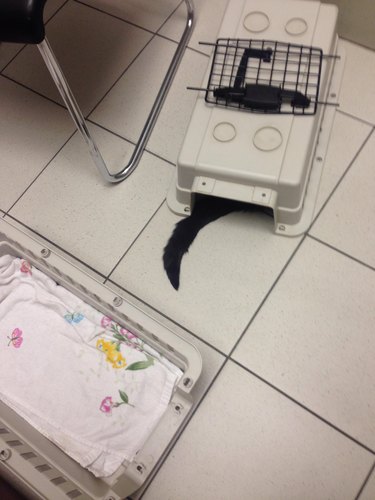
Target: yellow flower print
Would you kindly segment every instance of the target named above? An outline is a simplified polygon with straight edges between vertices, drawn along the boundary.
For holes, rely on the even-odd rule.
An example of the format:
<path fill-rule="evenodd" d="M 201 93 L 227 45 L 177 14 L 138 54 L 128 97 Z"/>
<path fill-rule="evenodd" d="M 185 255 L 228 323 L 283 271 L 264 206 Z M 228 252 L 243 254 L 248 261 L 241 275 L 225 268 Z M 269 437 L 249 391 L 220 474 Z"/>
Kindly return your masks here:
<path fill-rule="evenodd" d="M 122 356 L 121 352 L 117 350 L 117 344 L 113 342 L 109 341 L 105 341 L 104 339 L 98 339 L 96 346 L 97 348 L 106 354 L 106 361 L 111 363 L 112 367 L 116 369 L 123 368 L 127 365 L 124 357 Z"/>
<path fill-rule="evenodd" d="M 124 368 L 127 364 L 126 365 L 126 361 L 121 355 L 121 358 L 114 361 L 112 361 L 112 366 L 117 369 L 120 368 Z"/>

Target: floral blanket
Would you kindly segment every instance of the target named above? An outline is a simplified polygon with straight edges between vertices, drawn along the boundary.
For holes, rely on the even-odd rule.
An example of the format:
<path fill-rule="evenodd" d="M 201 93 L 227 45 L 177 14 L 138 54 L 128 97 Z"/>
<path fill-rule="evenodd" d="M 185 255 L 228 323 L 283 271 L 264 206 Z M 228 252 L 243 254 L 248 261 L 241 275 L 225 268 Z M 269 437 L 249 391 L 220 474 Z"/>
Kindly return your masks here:
<path fill-rule="evenodd" d="M 175 385 L 181 375 L 181 371 L 140 340 L 131 332 L 100 313 L 23 260 L 7 255 L 0 258 L 0 398 L 37 429 L 83 466 L 99 477 L 112 475 L 124 460 L 131 461 L 150 435 L 166 409 Z"/>

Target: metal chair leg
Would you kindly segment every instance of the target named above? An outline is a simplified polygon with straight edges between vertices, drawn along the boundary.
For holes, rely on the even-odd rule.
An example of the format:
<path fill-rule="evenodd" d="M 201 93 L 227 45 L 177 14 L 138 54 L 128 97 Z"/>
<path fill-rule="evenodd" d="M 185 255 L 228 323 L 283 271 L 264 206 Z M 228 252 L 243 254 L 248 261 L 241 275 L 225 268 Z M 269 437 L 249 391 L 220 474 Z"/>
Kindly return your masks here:
<path fill-rule="evenodd" d="M 192 0 L 184 0 L 187 8 L 187 19 L 184 31 L 179 42 L 176 50 L 156 98 L 129 162 L 122 170 L 115 174 L 110 173 L 102 156 L 99 149 L 89 131 L 86 122 L 53 52 L 46 38 L 37 45 L 48 69 L 79 131 L 87 144 L 91 156 L 95 164 L 105 180 L 111 183 L 117 183 L 122 181 L 128 177 L 135 169 L 138 165 L 147 142 L 149 138 L 168 91 L 183 55 L 192 31 L 194 19 L 194 9 Z"/>

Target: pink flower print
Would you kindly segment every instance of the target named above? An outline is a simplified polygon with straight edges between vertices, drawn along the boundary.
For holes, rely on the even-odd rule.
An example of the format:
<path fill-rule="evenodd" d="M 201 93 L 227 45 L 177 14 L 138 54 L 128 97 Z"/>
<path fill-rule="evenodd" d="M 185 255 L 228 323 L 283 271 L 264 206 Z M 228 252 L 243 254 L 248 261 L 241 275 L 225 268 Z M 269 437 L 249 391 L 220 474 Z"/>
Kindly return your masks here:
<path fill-rule="evenodd" d="M 106 316 L 103 316 L 101 320 L 101 326 L 104 328 L 106 328 L 110 326 L 112 322 L 112 319 Z"/>
<path fill-rule="evenodd" d="M 102 400 L 100 407 L 100 411 L 107 414 L 107 415 L 111 415 L 112 411 L 112 406 L 113 408 L 114 404 L 112 400 L 112 397 L 108 396 Z"/>
<path fill-rule="evenodd" d="M 15 328 L 12 333 L 10 338 L 9 336 L 7 337 L 9 340 L 8 347 L 11 343 L 15 348 L 20 348 L 22 344 L 23 340 L 22 336 L 23 334 L 22 330 L 18 329 L 20 328 Z"/>
<path fill-rule="evenodd" d="M 24 260 L 22 260 L 21 263 L 20 271 L 23 273 L 28 274 L 31 276 L 32 274 L 31 268 L 32 270 L 32 268 L 30 263 Z"/>
<path fill-rule="evenodd" d="M 121 335 L 122 335 L 128 339 L 131 340 L 137 337 L 134 334 L 128 330 L 124 328 L 120 328 L 120 331 Z"/>

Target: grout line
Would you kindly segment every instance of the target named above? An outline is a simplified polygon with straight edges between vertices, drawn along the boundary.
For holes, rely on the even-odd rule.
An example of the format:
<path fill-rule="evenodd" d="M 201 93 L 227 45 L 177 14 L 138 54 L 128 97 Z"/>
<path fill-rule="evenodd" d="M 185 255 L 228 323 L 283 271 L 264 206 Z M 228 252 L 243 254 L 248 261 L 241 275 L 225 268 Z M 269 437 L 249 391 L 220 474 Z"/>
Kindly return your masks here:
<path fill-rule="evenodd" d="M 371 476 L 375 469 L 375 462 L 374 462 L 361 487 L 358 493 L 355 498 L 355 500 L 359 500 L 360 497 L 370 479 Z"/>
<path fill-rule="evenodd" d="M 300 241 L 290 256 L 266 294 L 260 303 L 258 307 L 243 330 L 243 331 L 235 343 L 228 355 L 228 358 L 230 358 L 255 319 L 265 303 L 274 289 L 286 270 L 307 237 L 307 234 L 304 234 Z"/>
<path fill-rule="evenodd" d="M 119 259 L 118 261 L 109 273 L 106 278 L 105 283 L 110 277 L 123 259 L 134 245 L 143 233 L 147 227 L 148 225 L 155 216 L 165 201 L 165 197 L 160 204 L 152 214 L 141 230 L 134 239 L 130 245 L 125 251 Z"/>
<path fill-rule="evenodd" d="M 74 0 L 74 2 L 88 8 L 101 13 L 105 15 L 113 18 L 122 22 L 130 25 L 134 27 L 142 30 L 147 32 L 151 34 L 154 34 L 155 32 L 145 27 L 123 18 L 115 14 L 106 11 L 100 8 L 90 4 L 85 3 L 84 1 L 78 0 Z"/>
<path fill-rule="evenodd" d="M 0 73 L 3 77 L 4 76 L 3 73 L 6 69 L 16 58 L 24 49 L 26 46 L 26 44 L 20 47 L 20 48 L 16 53 L 4 67 L 1 71 Z"/>
<path fill-rule="evenodd" d="M 183 4 L 183 0 L 181 0 L 176 6 L 173 10 L 162 23 L 157 30 L 156 33 L 159 33 L 160 31 L 167 23 L 178 10 L 181 6 Z"/>
<path fill-rule="evenodd" d="M 368 50 L 372 52 L 375 52 L 375 48 L 374 50 L 373 48 L 363 44 L 362 43 L 353 41 L 352 39 L 341 36 L 339 36 L 339 39 L 344 40 L 352 44 Z"/>
<path fill-rule="evenodd" d="M 177 7 L 167 18 L 162 24 L 159 28 L 156 33 L 152 32 L 153 31 L 146 30 L 153 35 L 150 39 L 140 51 L 133 59 L 128 65 L 125 69 L 120 75 L 96 104 L 86 115 L 88 118 L 97 108 L 105 98 L 118 82 L 125 74 L 129 68 L 133 65 L 138 58 L 145 50 L 157 36 L 157 33 L 164 25 L 174 13 Z M 124 20 L 121 21 L 125 22 Z"/>
<path fill-rule="evenodd" d="M 211 381 L 208 385 L 201 398 L 186 418 L 179 430 L 175 441 L 163 458 L 163 460 L 153 468 L 147 480 L 147 485 L 138 500 L 141 500 L 148 489 L 152 483 L 153 480 L 159 471 L 178 442 L 181 436 L 200 407 L 209 392 L 226 365 L 228 360 L 228 357 L 223 363 L 216 373 Z"/>
<path fill-rule="evenodd" d="M 138 53 L 130 62 L 110 86 L 104 94 L 94 106 L 87 114 L 86 112 L 85 118 L 87 118 L 94 112 L 107 96 L 128 70 L 143 53 L 145 50 L 151 43 L 155 38 L 156 36 L 154 33 L 153 35 L 144 46 Z"/>
<path fill-rule="evenodd" d="M 317 413 L 313 410 L 306 406 L 302 403 L 285 392 L 281 389 L 259 375 L 239 362 L 234 359 L 231 359 L 233 362 L 255 377 L 259 380 L 285 397 L 309 413 L 323 422 L 327 425 L 341 434 L 353 442 L 373 455 L 375 455 L 375 451 L 366 445 L 332 423 L 328 420 Z"/>
<path fill-rule="evenodd" d="M 375 267 L 372 266 L 349 254 L 330 244 L 310 234 L 306 235 L 312 239 L 321 244 L 339 253 L 348 258 L 365 267 L 373 271 L 375 271 Z"/>
<path fill-rule="evenodd" d="M 189 45 L 187 45 L 186 49 L 188 49 L 200 55 L 202 55 L 206 57 L 206 58 L 210 58 L 212 54 L 208 54 L 193 47 Z M 177 44 L 179 42 L 174 39 L 160 33 L 156 33 L 157 36 L 173 43 Z"/>
<path fill-rule="evenodd" d="M 23 227 L 30 231 L 46 242 L 52 245 L 66 255 L 67 255 L 84 266 L 87 270 L 88 269 L 93 272 L 104 280 L 105 279 L 105 275 L 82 260 L 58 244 L 48 238 L 29 226 L 10 214 L 4 214 L 4 216 L 8 217 L 19 224 Z"/>
<path fill-rule="evenodd" d="M 375 127 L 375 123 L 364 119 L 350 113 L 346 111 L 344 111 L 339 108 L 336 111 L 336 112 L 353 119 L 362 123 L 366 125 L 368 125 L 372 127 Z"/>
<path fill-rule="evenodd" d="M 73 132 L 52 157 L 26 188 L 6 212 L 7 215 L 11 215 L 9 213 L 20 200 L 23 196 L 30 188 L 42 174 L 61 151 L 72 138 L 76 133 L 75 129 Z"/>
<path fill-rule="evenodd" d="M 93 119 L 88 118 L 87 117 L 86 122 L 96 126 L 109 133 L 127 142 L 131 145 L 135 146 L 136 144 L 133 140 L 129 139 L 110 129 L 93 120 Z"/>
<path fill-rule="evenodd" d="M 67 111 L 68 111 L 64 104 L 61 103 L 53 99 L 22 83 L 5 74 L 1 74 L 1 78 L 2 77 L 31 92 L 39 96 L 40 97 L 45 99 L 54 104 Z"/>
<path fill-rule="evenodd" d="M 134 146 L 136 145 L 134 141 L 129 139 L 122 135 L 104 126 L 92 119 L 88 118 L 87 117 L 86 122 L 87 122 L 94 125 L 111 134 L 125 141 Z M 145 147 L 144 151 L 147 152 L 153 156 L 169 164 L 174 167 L 177 165 L 170 160 L 146 148 Z"/>
<path fill-rule="evenodd" d="M 138 301 L 142 304 L 146 306 L 153 311 L 170 322 L 183 330 L 196 339 L 221 355 L 225 358 L 229 355 L 223 352 L 215 346 L 199 336 L 184 326 L 161 311 L 157 309 L 136 295 L 114 281 L 110 279 L 106 279 L 106 281 L 114 285 L 121 290 Z"/>
<path fill-rule="evenodd" d="M 309 233 L 332 197 L 349 171 L 369 141 L 373 133 L 374 133 L 375 127 L 373 127 L 354 156 L 336 184 L 329 195 L 324 203 L 313 219 L 309 227 L 305 233 Z"/>
<path fill-rule="evenodd" d="M 46 20 L 45 25 L 46 26 L 51 20 L 52 19 L 68 4 L 70 0 L 65 0 L 65 2 L 63 2 L 51 16 Z"/>

